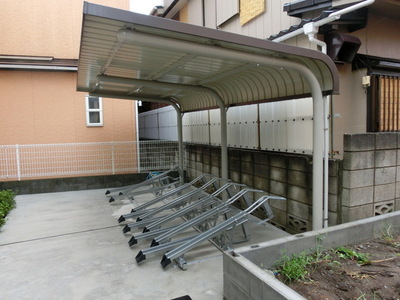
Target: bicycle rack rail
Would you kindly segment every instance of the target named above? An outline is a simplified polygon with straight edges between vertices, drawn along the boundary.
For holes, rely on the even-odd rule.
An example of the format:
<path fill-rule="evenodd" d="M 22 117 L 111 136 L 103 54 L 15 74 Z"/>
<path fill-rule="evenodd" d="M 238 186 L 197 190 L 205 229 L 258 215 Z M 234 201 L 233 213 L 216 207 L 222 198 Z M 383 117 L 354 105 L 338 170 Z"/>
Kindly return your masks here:
<path fill-rule="evenodd" d="M 176 188 L 180 183 L 179 182 L 179 178 L 173 178 L 168 176 L 161 181 L 159 187 L 158 185 L 148 189 L 136 191 L 132 191 L 127 194 L 123 194 L 115 196 L 111 196 L 109 199 L 109 203 L 111 203 L 118 200 L 130 199 L 132 200 L 137 196 L 149 193 L 152 193 L 156 195 L 160 195 L 164 190 L 168 190 L 172 188 Z"/>
<path fill-rule="evenodd" d="M 232 191 L 229 189 L 233 187 L 236 189 L 239 187 L 244 187 L 244 184 L 239 184 L 231 182 L 228 182 L 221 187 L 213 193 L 200 198 L 193 203 L 182 208 L 157 220 L 150 224 L 145 226 L 142 234 L 134 234 L 131 238 L 128 243 L 130 247 L 136 244 L 138 240 L 154 237 L 171 229 L 175 226 L 168 227 L 168 229 L 160 228 L 162 225 L 178 218 L 183 218 L 184 220 L 191 219 L 198 215 L 202 213 L 209 207 L 210 209 L 214 206 L 221 203 L 220 201 L 216 201 L 215 197 L 221 194 L 226 190 L 230 196 L 233 196 Z"/>
<path fill-rule="evenodd" d="M 106 191 L 106 195 L 110 198 L 110 203 L 116 200 L 129 199 L 147 193 L 154 193 L 157 197 L 132 209 L 130 213 L 121 215 L 118 220 L 119 224 L 131 218 L 136 218 L 136 222 L 124 226 L 123 234 L 136 228 L 143 228 L 141 233 L 134 233 L 128 243 L 130 247 L 142 240 L 151 240 L 150 246 L 139 251 L 135 258 L 137 263 L 144 261 L 149 254 L 163 253 L 160 264 L 164 270 L 173 260 L 184 271 L 187 267 L 187 262 L 184 257 L 186 253 L 205 241 L 209 241 L 222 250 L 230 249 L 234 243 L 246 241 L 250 238 L 245 225 L 250 220 L 249 215 L 253 213 L 256 209 L 263 208 L 267 218 L 257 223 L 265 222 L 273 218 L 273 213 L 268 203 L 269 199 L 284 200 L 286 198 L 267 195 L 265 191 L 250 188 L 243 184 L 235 183 L 229 180 L 218 178 L 210 174 L 202 174 L 190 182 L 182 185 L 178 178 L 171 177 L 168 173 L 178 170 L 178 166 L 159 174 L 158 174 L 139 183 L 121 188 L 116 188 Z M 231 204 L 239 202 L 246 204 L 247 209 L 241 210 Z M 241 227 L 244 238 L 238 241 L 236 229 Z M 254 202 L 248 193 L 264 194 Z M 189 229 L 198 231 L 194 235 Z"/>
<path fill-rule="evenodd" d="M 115 192 L 119 195 L 127 194 L 141 187 L 152 185 L 163 180 L 166 177 L 170 177 L 168 174 L 171 172 L 176 171 L 178 170 L 178 166 L 174 166 L 173 168 L 151 177 L 143 181 L 136 184 L 130 185 L 124 187 L 120 187 L 107 190 L 106 189 L 105 195 L 111 195 L 108 197 L 116 196 Z"/>
<path fill-rule="evenodd" d="M 191 239 L 189 239 L 176 248 L 164 254 L 164 255 L 161 261 L 161 264 L 164 269 L 170 264 L 172 260 L 175 260 L 179 267 L 184 270 L 187 268 L 187 262 L 182 256 L 187 252 L 201 243 L 207 240 L 212 239 L 218 244 L 222 250 L 230 249 L 230 245 L 226 244 L 223 235 L 225 235 L 227 230 L 231 230 L 231 229 L 248 221 L 248 216 L 255 210 L 266 203 L 269 199 L 284 200 L 286 199 L 282 197 L 268 196 L 263 196 L 256 201 L 250 206 L 246 209 L 240 212 L 233 216 L 216 226 L 200 234 Z M 274 216 L 272 215 L 268 216 L 268 220 Z M 215 238 L 221 236 L 217 239 Z"/>
<path fill-rule="evenodd" d="M 140 250 L 136 257 L 138 263 L 146 259 L 146 256 L 166 249 L 170 249 L 169 245 L 176 245 L 180 240 L 171 241 L 171 238 L 181 233 L 186 229 L 194 227 L 201 231 L 208 231 L 210 227 L 212 228 L 217 226 L 217 221 L 223 214 L 227 218 L 226 214 L 233 211 L 230 205 L 242 198 L 249 192 L 265 193 L 264 191 L 253 189 L 243 189 L 225 202 L 221 203 L 221 201 L 213 195 L 214 199 L 220 204 L 211 209 L 177 226 L 175 226 L 170 230 L 154 238 L 149 248 Z M 247 240 L 248 236 L 246 231 L 243 227 L 243 232 L 245 236 L 245 240 Z M 163 247 L 160 245 L 166 245 Z"/>
<path fill-rule="evenodd" d="M 204 194 L 206 189 L 213 185 L 214 187 L 217 185 L 217 181 L 222 179 L 216 178 L 212 178 L 202 186 L 194 189 L 183 195 L 182 195 L 159 207 L 150 211 L 142 211 L 142 214 L 137 217 L 136 223 L 126 224 L 123 230 L 124 234 L 129 231 L 134 227 L 137 227 L 137 223 L 143 221 L 141 220 L 146 220 L 150 219 L 156 215 L 168 209 L 175 209 L 189 205 L 194 199 L 198 199 L 197 195 Z"/>
<path fill-rule="evenodd" d="M 132 218 L 136 218 L 144 212 L 148 208 L 178 194 L 178 195 L 189 189 L 190 190 L 197 184 L 203 184 L 207 183 L 206 178 L 209 177 L 211 181 L 214 177 L 209 174 L 202 174 L 190 182 L 183 185 L 179 186 L 160 195 L 152 200 L 145 203 L 131 210 L 131 213 L 125 214 L 120 216 L 118 220 L 119 223 L 123 222 L 127 219 Z"/>

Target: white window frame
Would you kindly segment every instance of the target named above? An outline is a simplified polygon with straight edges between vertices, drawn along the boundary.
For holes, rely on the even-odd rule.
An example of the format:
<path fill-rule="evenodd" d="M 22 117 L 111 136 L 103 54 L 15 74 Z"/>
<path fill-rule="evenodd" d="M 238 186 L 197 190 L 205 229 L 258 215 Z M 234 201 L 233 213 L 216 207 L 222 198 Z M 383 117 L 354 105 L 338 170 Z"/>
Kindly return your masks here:
<path fill-rule="evenodd" d="M 87 95 L 88 96 L 85 96 L 86 118 L 86 126 L 89 127 L 98 127 L 103 126 L 103 117 L 102 102 L 102 98 L 100 97 L 91 96 Z M 99 101 L 99 108 L 90 108 L 89 105 L 89 99 L 92 98 L 97 98 Z M 90 113 L 92 113 L 93 112 L 98 112 L 99 114 L 99 122 L 94 123 L 90 121 Z"/>

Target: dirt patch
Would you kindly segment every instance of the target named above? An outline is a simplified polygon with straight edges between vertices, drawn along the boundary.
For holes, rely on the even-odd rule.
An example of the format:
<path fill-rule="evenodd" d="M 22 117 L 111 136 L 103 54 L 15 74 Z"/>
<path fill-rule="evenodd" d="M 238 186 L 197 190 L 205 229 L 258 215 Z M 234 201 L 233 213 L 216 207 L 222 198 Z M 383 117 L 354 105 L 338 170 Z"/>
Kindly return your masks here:
<path fill-rule="evenodd" d="M 368 263 L 360 263 L 353 259 L 344 258 L 339 252 L 332 250 L 322 252 L 322 257 L 327 258 L 316 262 L 307 267 L 308 272 L 305 280 L 291 282 L 286 284 L 291 288 L 306 298 L 312 300 L 320 300 L 324 299 L 335 300 L 353 299 L 362 300 L 400 299 L 400 237 L 397 236 L 391 239 L 378 239 L 370 240 L 364 243 L 346 246 L 346 248 L 368 256 Z M 283 281 L 282 277 L 278 273 L 277 278 Z"/>

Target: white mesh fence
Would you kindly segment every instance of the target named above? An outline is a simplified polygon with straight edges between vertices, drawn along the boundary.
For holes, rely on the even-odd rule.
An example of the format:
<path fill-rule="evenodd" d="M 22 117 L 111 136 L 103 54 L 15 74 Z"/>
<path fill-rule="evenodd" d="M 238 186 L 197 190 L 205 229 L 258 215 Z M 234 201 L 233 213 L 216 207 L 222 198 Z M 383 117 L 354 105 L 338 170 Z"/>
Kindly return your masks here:
<path fill-rule="evenodd" d="M 131 173 L 145 171 L 169 169 L 178 163 L 178 149 L 177 142 L 173 141 L 146 141 L 136 142 L 128 141 L 126 142 L 73 143 L 54 144 L 12 145 L 0 145 L 0 180 L 17 180 L 39 178 L 90 175 L 116 174 Z"/>

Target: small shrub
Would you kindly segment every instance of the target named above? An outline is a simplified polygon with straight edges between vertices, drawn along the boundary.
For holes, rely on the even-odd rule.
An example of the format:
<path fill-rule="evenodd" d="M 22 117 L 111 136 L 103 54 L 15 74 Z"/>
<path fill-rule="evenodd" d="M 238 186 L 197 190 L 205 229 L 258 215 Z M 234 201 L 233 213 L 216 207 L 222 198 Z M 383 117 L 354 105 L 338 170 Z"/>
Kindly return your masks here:
<path fill-rule="evenodd" d="M 340 258 L 344 259 L 348 259 L 355 260 L 359 263 L 364 264 L 364 263 L 368 263 L 369 261 L 368 255 L 366 254 L 359 253 L 351 249 L 344 247 L 338 247 L 336 250 L 336 252 Z"/>
<path fill-rule="evenodd" d="M 278 263 L 278 267 L 276 271 L 284 277 L 284 281 L 289 282 L 299 280 L 304 280 L 308 273 L 307 268 L 314 260 L 314 256 L 310 255 L 303 251 L 302 253 L 295 255 L 290 256 L 284 255 Z"/>
<path fill-rule="evenodd" d="M 15 193 L 11 190 L 1 190 L 0 193 L 0 227 L 5 224 L 5 219 L 9 212 L 9 211 L 15 207 L 15 202 L 14 197 L 15 199 Z"/>

